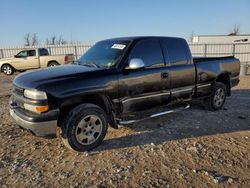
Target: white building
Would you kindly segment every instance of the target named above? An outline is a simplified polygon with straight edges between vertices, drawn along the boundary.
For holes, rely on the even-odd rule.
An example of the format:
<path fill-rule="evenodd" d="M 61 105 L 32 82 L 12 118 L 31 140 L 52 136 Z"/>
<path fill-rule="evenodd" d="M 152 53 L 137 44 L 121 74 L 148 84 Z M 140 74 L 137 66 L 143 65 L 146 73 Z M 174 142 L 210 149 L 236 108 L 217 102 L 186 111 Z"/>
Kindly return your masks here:
<path fill-rule="evenodd" d="M 242 35 L 201 35 L 195 36 L 192 38 L 192 42 L 195 43 L 250 43 L 250 34 L 246 34 Z"/>

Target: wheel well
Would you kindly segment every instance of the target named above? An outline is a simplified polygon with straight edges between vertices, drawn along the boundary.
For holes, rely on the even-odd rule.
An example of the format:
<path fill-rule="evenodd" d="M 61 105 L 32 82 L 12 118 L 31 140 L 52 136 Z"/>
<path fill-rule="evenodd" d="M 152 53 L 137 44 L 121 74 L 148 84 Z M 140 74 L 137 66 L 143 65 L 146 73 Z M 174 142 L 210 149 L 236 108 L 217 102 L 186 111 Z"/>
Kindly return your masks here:
<path fill-rule="evenodd" d="M 50 63 L 55 63 L 60 64 L 55 60 L 51 60 L 49 61 L 48 61 L 47 65 L 48 67 Z"/>
<path fill-rule="evenodd" d="M 228 73 L 223 73 L 225 74 L 221 74 L 217 77 L 216 82 L 220 82 L 224 84 L 225 84 L 227 92 L 227 95 L 230 96 L 231 94 L 231 93 L 230 78 Z"/>
<path fill-rule="evenodd" d="M 79 105 L 85 103 L 89 103 L 94 104 L 98 106 L 103 109 L 106 113 L 108 118 L 109 118 L 108 120 L 110 124 L 113 128 L 117 128 L 117 124 L 115 123 L 112 111 L 113 111 L 112 104 L 110 100 L 107 96 L 103 95 L 96 94 L 96 95 L 83 96 L 72 99 L 70 99 L 66 101 L 64 101 L 64 103 L 60 109 L 60 111 L 58 119 L 58 124 L 60 127 L 60 123 L 70 110 Z"/>
<path fill-rule="evenodd" d="M 12 65 L 8 63 L 3 63 L 5 64 L 2 64 L 0 72 L 1 71 L 2 73 L 2 69 L 4 65 L 9 65 L 10 66 L 15 70 L 16 70 Z"/>

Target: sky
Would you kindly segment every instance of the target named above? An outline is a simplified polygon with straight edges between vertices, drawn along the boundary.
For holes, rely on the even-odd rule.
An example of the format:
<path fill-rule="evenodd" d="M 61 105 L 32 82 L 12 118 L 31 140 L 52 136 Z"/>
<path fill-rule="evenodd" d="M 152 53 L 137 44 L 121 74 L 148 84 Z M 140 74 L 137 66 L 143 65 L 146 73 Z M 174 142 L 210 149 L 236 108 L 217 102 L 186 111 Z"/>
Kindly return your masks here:
<path fill-rule="evenodd" d="M 129 36 L 175 36 L 182 37 L 188 40 L 192 33 L 200 35 L 228 34 L 234 25 L 239 25 L 241 34 L 250 34 L 250 0 L 167 0 L 44 0 L 40 1 L 32 0 L 0 0 L 0 47 L 16 46 L 20 46 L 24 45 L 24 35 L 30 32 L 37 34 L 40 43 L 43 44 L 46 39 L 54 35 L 59 37 L 60 36 L 67 40 L 78 41 L 87 44 L 93 44 L 99 40 L 116 37 Z"/>

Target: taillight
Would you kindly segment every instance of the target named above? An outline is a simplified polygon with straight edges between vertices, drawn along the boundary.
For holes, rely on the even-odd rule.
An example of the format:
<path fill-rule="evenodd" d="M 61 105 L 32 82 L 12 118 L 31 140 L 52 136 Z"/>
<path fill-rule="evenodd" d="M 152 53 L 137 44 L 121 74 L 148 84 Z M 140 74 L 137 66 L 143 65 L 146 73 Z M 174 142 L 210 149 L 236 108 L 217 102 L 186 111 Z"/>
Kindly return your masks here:
<path fill-rule="evenodd" d="M 65 62 L 68 61 L 68 56 L 65 56 L 64 60 Z"/>

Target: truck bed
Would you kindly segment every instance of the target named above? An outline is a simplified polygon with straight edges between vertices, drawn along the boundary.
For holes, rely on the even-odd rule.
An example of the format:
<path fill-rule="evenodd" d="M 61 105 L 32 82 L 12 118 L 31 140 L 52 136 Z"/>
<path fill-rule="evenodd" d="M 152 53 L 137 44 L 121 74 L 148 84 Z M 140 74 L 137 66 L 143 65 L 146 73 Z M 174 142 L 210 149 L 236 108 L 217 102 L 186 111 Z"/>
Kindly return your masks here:
<path fill-rule="evenodd" d="M 195 65 L 197 78 L 196 79 L 196 84 L 198 93 L 199 91 L 208 92 L 205 88 L 207 88 L 208 91 L 210 88 L 211 83 L 213 83 L 218 76 L 222 74 L 228 74 L 230 78 L 231 86 L 232 87 L 238 84 L 239 80 L 239 76 L 240 64 L 239 60 L 233 56 L 229 56 L 225 57 L 205 57 L 193 58 L 193 61 Z"/>
<path fill-rule="evenodd" d="M 205 73 L 208 75 L 213 74 L 230 73 L 230 76 L 233 77 L 239 76 L 240 64 L 239 59 L 238 59 L 233 56 L 228 56 L 224 57 L 209 57 L 193 58 L 193 61 L 195 65 L 198 77 L 201 74 Z"/>
<path fill-rule="evenodd" d="M 233 56 L 224 56 L 222 57 L 194 57 L 193 60 L 194 63 L 197 63 L 207 61 L 205 62 L 210 61 L 214 61 L 228 59 L 236 58 Z"/>

